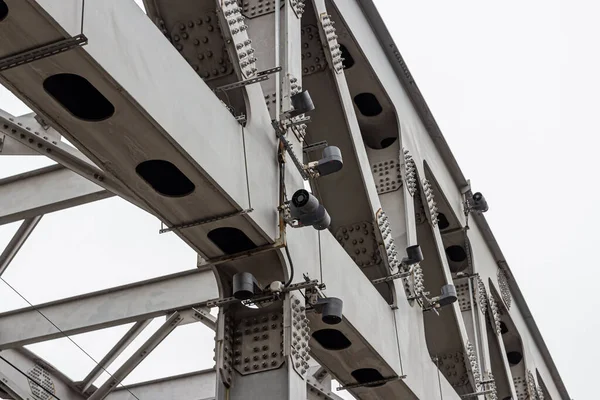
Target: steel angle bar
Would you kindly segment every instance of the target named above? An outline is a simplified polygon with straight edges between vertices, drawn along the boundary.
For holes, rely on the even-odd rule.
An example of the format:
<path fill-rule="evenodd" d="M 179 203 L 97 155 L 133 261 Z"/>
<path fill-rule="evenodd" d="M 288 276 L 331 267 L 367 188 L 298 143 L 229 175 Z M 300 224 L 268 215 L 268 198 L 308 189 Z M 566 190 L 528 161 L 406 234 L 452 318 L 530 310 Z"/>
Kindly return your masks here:
<path fill-rule="evenodd" d="M 136 322 L 129 330 L 113 347 L 97 365 L 92 370 L 83 380 L 80 385 L 83 393 L 87 391 L 98 378 L 132 342 L 150 323 L 152 319 L 145 320 Z"/>
<path fill-rule="evenodd" d="M 172 312 L 203 306 L 208 301 L 218 296 L 218 290 L 213 272 L 194 269 L 189 271 L 77 296 L 0 314 L 0 324 L 2 331 L 0 338 L 0 350 L 17 347 L 52 339 L 96 330 L 166 315 Z M 51 325 L 42 315 L 49 319 L 55 326 Z"/>
<path fill-rule="evenodd" d="M 78 150 L 64 143 L 44 134 L 43 127 L 29 126 L 20 121 L 20 119 L 11 116 L 0 109 L 0 131 L 6 134 L 18 142 L 44 155 L 85 178 L 121 197 L 139 207 L 151 213 L 147 207 L 134 198 L 130 191 L 109 175 L 96 166 L 84 155 Z M 33 125 L 32 121 L 26 122 Z"/>
<path fill-rule="evenodd" d="M 76 47 L 82 46 L 88 43 L 87 36 L 80 34 L 73 37 L 64 39 L 44 45 L 12 55 L 0 58 L 0 72 L 22 65 L 57 54 L 70 50 Z"/>
<path fill-rule="evenodd" d="M 179 312 L 174 312 L 167 320 L 126 362 L 96 391 L 87 400 L 100 400 L 105 398 L 117 386 L 166 338 L 179 324 L 183 320 Z"/>
<path fill-rule="evenodd" d="M 112 193 L 67 169 L 58 164 L 1 179 L 0 180 L 0 225 L 27 219 L 95 201 L 104 199 L 113 196 Z"/>
<path fill-rule="evenodd" d="M 25 220 L 20 226 L 4 250 L 0 255 L 0 276 L 4 273 L 16 255 L 37 225 L 42 217 L 41 215 Z"/>

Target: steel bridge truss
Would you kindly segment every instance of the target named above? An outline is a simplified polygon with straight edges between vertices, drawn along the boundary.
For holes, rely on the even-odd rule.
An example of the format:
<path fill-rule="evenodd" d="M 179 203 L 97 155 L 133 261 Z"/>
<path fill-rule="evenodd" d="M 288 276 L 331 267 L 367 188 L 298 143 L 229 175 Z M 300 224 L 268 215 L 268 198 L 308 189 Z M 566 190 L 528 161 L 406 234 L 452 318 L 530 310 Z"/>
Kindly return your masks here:
<path fill-rule="evenodd" d="M 147 15 L 130 0 L 0 0 L 0 81 L 35 112 L 16 117 L 0 109 L 0 155 L 44 155 L 57 164 L 0 180 L 0 224 L 22 222 L 0 257 L 0 277 L 46 214 L 117 196 L 158 218 L 163 225 L 160 233 L 174 233 L 200 255 L 192 270 L 0 313 L 0 398 L 78 400 L 231 399 L 338 399 L 332 378 L 358 399 L 551 399 L 570 398 L 483 214 L 486 210 L 461 172 L 405 64 L 371 0 L 194 0 L 144 0 Z M 121 382 L 178 326 L 199 322 L 215 332 L 215 366 L 211 369 L 125 386 Z M 75 382 L 23 346 L 126 324 L 133 325 L 80 382 Z M 290 224 L 290 196 L 306 182 L 332 218 L 322 230 Z M 165 321 L 101 386 L 94 383 L 157 317 Z M 343 153 L 343 168 L 328 176 L 318 175 L 319 153 L 332 144 Z M 248 272 L 257 291 L 242 301 L 233 279 Z M 341 299 L 339 315 L 322 308 L 330 299 Z M 411 249 L 420 247 L 425 258 L 411 262 Z M 442 288 L 457 289 L 451 303 Z"/>

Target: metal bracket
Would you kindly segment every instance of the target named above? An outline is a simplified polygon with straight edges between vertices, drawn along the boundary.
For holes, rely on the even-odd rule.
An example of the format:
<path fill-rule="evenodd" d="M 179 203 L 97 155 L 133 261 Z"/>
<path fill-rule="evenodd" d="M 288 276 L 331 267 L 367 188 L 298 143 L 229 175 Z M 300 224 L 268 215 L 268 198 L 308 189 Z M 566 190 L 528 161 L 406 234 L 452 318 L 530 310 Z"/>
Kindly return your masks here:
<path fill-rule="evenodd" d="M 493 393 L 494 391 L 493 389 L 489 389 L 483 391 L 460 395 L 461 398 L 466 398 L 475 397 L 486 394 Z"/>
<path fill-rule="evenodd" d="M 64 52 L 80 46 L 86 45 L 88 41 L 87 37 L 83 34 L 80 34 L 73 37 L 64 39 L 48 44 L 39 46 L 32 49 L 20 52 L 16 54 L 0 58 L 0 72 L 19 66 Z"/>
<path fill-rule="evenodd" d="M 254 210 L 250 208 L 246 209 L 232 213 L 198 220 L 187 223 L 182 224 L 173 226 L 168 228 L 162 228 L 162 222 L 161 224 L 161 228 L 158 233 L 161 234 L 177 230 L 189 228 L 205 224 L 233 217 L 248 214 Z"/>
<path fill-rule="evenodd" d="M 201 304 L 201 306 L 205 306 L 210 308 L 217 307 L 223 307 L 231 304 L 244 302 L 245 303 L 253 304 L 275 300 L 283 293 L 291 292 L 297 290 L 317 287 L 321 289 L 325 289 L 325 285 L 316 280 L 311 280 L 309 281 L 292 284 L 287 287 L 283 288 L 281 292 L 274 292 L 266 294 L 262 294 L 254 296 L 246 300 L 241 300 L 234 297 L 231 297 L 209 300 Z"/>
<path fill-rule="evenodd" d="M 298 170 L 301 176 L 305 181 L 309 179 L 309 177 L 302 162 L 298 159 L 295 153 L 294 153 L 291 145 L 285 137 L 285 132 L 282 131 L 277 121 L 273 121 L 272 124 L 275 130 L 277 137 L 281 140 L 283 144 L 285 149 L 290 156 L 294 164 Z"/>
<path fill-rule="evenodd" d="M 226 91 L 242 87 L 259 82 L 264 81 L 269 79 L 269 75 L 281 71 L 282 67 L 277 67 L 257 72 L 256 77 L 236 82 L 218 87 L 214 89 L 215 92 L 220 91 Z"/>
<path fill-rule="evenodd" d="M 374 381 L 361 383 L 351 384 L 337 387 L 336 390 L 338 391 L 351 389 L 360 387 L 364 387 L 372 385 L 378 385 L 394 381 L 405 379 L 408 375 L 402 375 L 400 376 L 392 377 Z"/>
<path fill-rule="evenodd" d="M 406 278 L 412 274 L 412 267 L 409 271 L 403 272 L 399 272 L 385 277 L 372 280 L 372 282 L 374 285 L 386 282 L 389 282 L 398 279 Z"/>
<path fill-rule="evenodd" d="M 324 148 L 328 146 L 328 142 L 326 141 L 322 141 L 309 145 L 303 147 L 303 151 L 304 153 L 308 153 L 312 152 L 317 151 Z"/>

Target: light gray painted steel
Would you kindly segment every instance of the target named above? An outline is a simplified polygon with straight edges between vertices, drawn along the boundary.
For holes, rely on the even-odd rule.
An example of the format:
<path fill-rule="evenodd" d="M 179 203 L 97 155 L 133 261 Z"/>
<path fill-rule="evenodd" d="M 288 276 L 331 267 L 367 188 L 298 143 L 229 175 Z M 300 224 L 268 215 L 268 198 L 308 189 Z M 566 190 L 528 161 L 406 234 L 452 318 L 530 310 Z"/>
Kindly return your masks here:
<path fill-rule="evenodd" d="M 86 392 L 94 382 L 115 360 L 148 325 L 153 320 L 150 319 L 136 322 L 128 331 L 113 347 L 82 381 L 81 388 L 81 392 Z"/>
<path fill-rule="evenodd" d="M 179 313 L 175 311 L 158 329 L 130 358 L 125 361 L 121 367 L 96 391 L 87 400 L 103 400 L 113 390 L 158 346 L 179 324 L 183 320 Z"/>
<path fill-rule="evenodd" d="M 53 366 L 30 351 L 25 349 L 9 350 L 0 352 L 0 356 L 8 361 L 13 367 L 0 358 L 0 373 L 6 377 L 14 386 L 19 388 L 27 395 L 26 399 L 38 399 L 33 392 L 44 393 L 45 397 L 41 397 L 50 400 L 54 398 L 39 389 L 35 390 L 35 383 L 30 379 L 43 379 L 40 383 L 44 383 L 53 389 L 54 394 L 61 400 L 83 400 L 86 398 L 78 392 L 74 384 L 69 378 L 62 374 Z M 32 377 L 31 378 L 25 377 L 22 373 Z M 29 375 L 32 371 L 34 374 Z"/>
<path fill-rule="evenodd" d="M 117 388 L 105 398 L 108 400 L 161 400 L 167 399 L 174 400 L 210 400 L 214 399 L 215 393 L 215 383 L 216 375 L 214 369 L 211 369 L 158 379 Z M 137 398 L 131 395 L 132 392 Z"/>
<path fill-rule="evenodd" d="M 54 165 L 5 178 L 0 180 L 0 225 L 45 214 L 103 199 L 113 196 L 110 192 L 99 186 L 59 165 Z"/>
<path fill-rule="evenodd" d="M 0 136 L 0 155 L 6 155 L 4 156 L 13 155 L 11 156 L 20 155 L 39 155 L 39 153 L 31 149 L 15 140 L 6 134 L 2 133 Z"/>
<path fill-rule="evenodd" d="M 375 5 L 373 0 L 332 0 L 340 10 L 345 19 L 351 15 L 367 22 L 369 29 L 377 39 L 378 45 L 369 47 L 379 54 L 367 54 L 370 60 L 381 60 L 386 57 L 398 83 L 400 81 L 403 87 L 427 129 L 426 133 L 439 153 L 442 167 L 447 170 L 452 182 L 459 188 L 467 186 L 468 182 L 461 170 L 430 110 L 409 71 Z M 568 392 L 529 309 L 521 291 L 515 279 L 508 279 L 516 303 L 525 316 L 525 326 L 531 332 L 532 338 L 541 353 L 541 357 L 548 368 L 553 380 L 557 386 L 561 396 L 565 399 L 570 399 Z M 512 278 L 512 273 L 507 265 L 506 260 L 483 214 L 474 214 L 473 220 L 481 230 L 485 243 L 497 261 L 505 264 L 510 278 Z M 354 32 L 360 30 L 362 22 L 356 21 L 350 24 Z M 378 73 L 380 80 L 382 75 Z"/>
<path fill-rule="evenodd" d="M 26 400 L 29 398 L 30 394 L 26 389 L 21 387 L 15 383 L 6 375 L 0 372 L 0 398 L 5 398 L 2 396 L 4 392 L 9 395 L 8 399 L 22 400 Z"/>
<path fill-rule="evenodd" d="M 202 271 L 193 270 L 180 273 L 65 299 L 39 305 L 34 308 L 26 308 L 0 314 L 0 324 L 2 331 L 0 338 L 0 349 L 12 348 L 64 336 L 56 328 L 40 315 L 40 311 L 66 334 L 71 335 L 105 328 L 164 315 L 174 310 L 188 309 L 204 301 L 219 297 L 214 277 L 212 271 Z"/>
<path fill-rule="evenodd" d="M 117 388 L 105 398 L 108 400 L 138 400 L 130 394 L 133 393 L 139 400 L 214 400 L 215 392 L 215 384 L 216 374 L 214 369 L 209 369 L 158 379 Z M 319 399 L 330 400 L 342 400 L 340 397 L 328 390 L 322 391 L 322 388 L 311 382 L 307 382 L 307 392 L 320 393 Z"/>
<path fill-rule="evenodd" d="M 0 255 L 0 276 L 6 271 L 11 262 L 27 239 L 42 217 L 41 215 L 26 219 L 20 226 L 9 243 L 7 245 L 4 250 Z"/>

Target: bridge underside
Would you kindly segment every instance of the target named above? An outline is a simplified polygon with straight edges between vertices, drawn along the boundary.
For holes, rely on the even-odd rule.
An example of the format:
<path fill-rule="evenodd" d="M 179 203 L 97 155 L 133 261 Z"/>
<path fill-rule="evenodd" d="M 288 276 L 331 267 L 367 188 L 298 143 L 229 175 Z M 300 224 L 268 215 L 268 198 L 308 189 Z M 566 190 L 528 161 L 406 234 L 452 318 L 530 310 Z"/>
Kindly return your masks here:
<path fill-rule="evenodd" d="M 527 390 L 545 390 L 546 398 L 568 398 L 552 361 L 522 303 L 510 309 L 511 292 L 521 295 L 506 266 L 497 267 L 502 255 L 491 246 L 489 228 L 481 214 L 474 215 L 468 239 L 464 232 L 464 203 L 472 194 L 441 138 L 436 140 L 436 127 L 401 58 L 370 1 L 289 0 L 276 9 L 274 2 L 223 0 L 145 1 L 148 15 L 130 0 L 0 0 L 0 81 L 35 113 L 18 117 L 0 113 L 1 154 L 42 154 L 61 164 L 0 180 L 0 225 L 24 220 L 0 258 L 1 276 L 43 215 L 117 195 L 160 220 L 166 232 L 174 233 L 199 255 L 197 269 L 0 314 L 0 397 L 79 399 L 263 399 L 340 399 L 331 390 L 332 377 L 359 399 L 459 399 L 461 395 L 508 394 L 516 398 Z M 198 321 L 215 331 L 215 369 L 121 387 L 123 381 L 176 327 Z M 74 382 L 22 346 L 130 323 L 134 325 L 81 382 Z M 327 229 L 292 228 L 288 199 L 306 184 L 306 170 L 311 190 L 333 219 Z M 320 152 L 304 151 L 322 140 L 341 149 L 345 167 L 330 176 L 316 176 L 308 163 L 319 160 Z M 101 385 L 97 379 L 157 317 L 162 323 Z M 241 272 L 252 273 L 256 297 L 241 305 L 233 276 Z M 308 90 L 316 107 L 294 119 L 291 115 L 301 90 Z M 445 307 L 436 296 L 448 285 L 458 288 L 456 302 Z M 321 302 L 342 299 L 341 320 L 331 318 Z M 407 254 L 404 248 L 417 245 L 423 250 L 423 261 L 399 263 Z M 521 336 L 504 336 L 494 329 L 503 319 Z M 465 248 L 470 258 L 458 260 L 450 249 Z M 502 300 L 494 302 L 495 285 L 501 288 Z M 514 353 L 529 354 L 516 361 Z M 440 226 L 443 214 L 449 226 Z"/>

